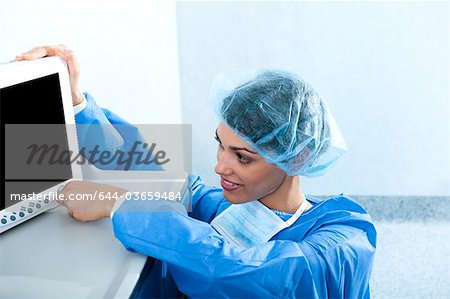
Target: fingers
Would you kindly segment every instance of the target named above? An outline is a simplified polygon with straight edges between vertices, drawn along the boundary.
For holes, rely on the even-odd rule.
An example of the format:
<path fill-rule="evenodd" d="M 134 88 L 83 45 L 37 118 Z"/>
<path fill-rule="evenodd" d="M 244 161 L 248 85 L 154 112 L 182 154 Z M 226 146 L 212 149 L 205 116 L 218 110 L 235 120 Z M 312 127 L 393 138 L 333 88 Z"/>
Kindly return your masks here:
<path fill-rule="evenodd" d="M 82 220 L 83 219 L 79 219 L 78 215 L 76 214 L 75 209 L 76 207 L 72 201 L 67 200 L 69 197 L 69 193 L 70 195 L 73 188 L 72 182 L 68 182 L 59 192 L 58 190 L 58 195 L 62 193 L 62 199 L 58 196 L 57 197 L 57 202 L 66 208 L 67 210 L 68 215 L 73 218 L 78 220 Z"/>
<path fill-rule="evenodd" d="M 43 47 L 35 47 L 35 48 L 16 56 L 14 61 L 31 60 L 41 58 L 45 56 L 46 56 L 46 49 Z"/>
<path fill-rule="evenodd" d="M 76 187 L 78 182 L 80 181 L 72 180 L 74 181 L 69 181 L 69 182 L 63 185 L 57 190 L 57 194 L 56 199 L 58 203 L 62 205 L 67 207 L 66 202 L 67 197 L 68 199 L 68 194 L 70 194 L 74 187 Z M 59 196 L 63 195 L 62 196 L 62 197 Z"/>
<path fill-rule="evenodd" d="M 74 218 L 73 211 L 70 209 L 66 210 L 68 211 L 68 215 L 73 218 Z"/>
<path fill-rule="evenodd" d="M 73 76 L 78 76 L 79 72 L 78 61 L 77 63 L 76 57 L 73 52 L 73 51 L 69 49 L 66 45 L 58 45 L 54 46 L 41 46 L 33 48 L 30 50 L 21 54 L 17 55 L 13 61 L 33 60 L 45 57 L 57 56 L 63 58 L 66 62 L 69 68 L 69 72 Z"/>
<path fill-rule="evenodd" d="M 40 58 L 47 57 L 56 56 L 61 58 L 66 61 L 67 66 L 68 70 L 72 89 L 72 93 L 73 105 L 76 105 L 80 103 L 84 100 L 84 96 L 82 94 L 78 89 L 78 85 L 80 69 L 77 59 L 73 51 L 69 49 L 66 45 L 55 45 L 51 46 L 41 46 L 33 48 L 28 51 L 16 56 L 12 62 L 17 61 L 35 60 Z"/>
<path fill-rule="evenodd" d="M 52 47 L 42 46 L 40 47 L 35 47 L 28 51 L 23 53 L 16 56 L 14 61 L 33 60 L 48 56 L 55 56 L 56 51 L 52 51 L 53 55 L 49 55 Z"/>
<path fill-rule="evenodd" d="M 62 58 L 68 62 L 76 62 L 75 57 L 72 50 L 70 50 L 67 46 L 63 45 L 57 45 L 55 46 L 43 46 L 35 47 L 28 51 L 23 53 L 16 56 L 15 61 L 33 60 L 45 57 L 54 56 L 58 56 Z"/>
<path fill-rule="evenodd" d="M 127 190 L 113 186 L 99 183 L 74 180 L 67 183 L 58 193 L 58 202 L 67 208 L 69 216 L 81 221 L 91 221 L 103 218 L 108 218 L 115 203 L 115 197 L 127 192 Z"/>

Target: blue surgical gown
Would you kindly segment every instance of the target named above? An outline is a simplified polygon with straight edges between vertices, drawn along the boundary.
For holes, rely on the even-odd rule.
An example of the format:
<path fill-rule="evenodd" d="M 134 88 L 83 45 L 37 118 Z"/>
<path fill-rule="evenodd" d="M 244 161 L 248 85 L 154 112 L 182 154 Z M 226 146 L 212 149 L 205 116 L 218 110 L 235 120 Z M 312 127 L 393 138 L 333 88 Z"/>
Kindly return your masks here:
<path fill-rule="evenodd" d="M 115 236 L 129 251 L 141 253 L 160 260 L 165 263 L 177 286 L 187 296 L 197 298 L 218 298 L 222 297 L 235 298 L 268 297 L 291 298 L 370 298 L 369 282 L 376 246 L 376 230 L 368 213 L 358 204 L 343 194 L 322 200 L 307 195 L 307 200 L 313 205 L 293 225 L 279 232 L 268 242 L 247 249 L 241 248 L 228 242 L 210 226 L 210 222 L 230 205 L 224 198 L 220 188 L 205 185 L 200 177 L 191 175 L 192 203 L 192 213 L 174 212 L 121 212 L 122 207 L 115 213 L 112 220 Z M 123 119 L 105 109 L 99 108 L 91 96 L 87 93 L 88 106 L 76 116 L 76 124 L 127 124 Z M 96 142 L 123 147 L 128 141 L 140 136 L 124 136 L 124 132 L 104 133 L 103 139 Z M 134 203 L 125 201 L 123 205 Z"/>

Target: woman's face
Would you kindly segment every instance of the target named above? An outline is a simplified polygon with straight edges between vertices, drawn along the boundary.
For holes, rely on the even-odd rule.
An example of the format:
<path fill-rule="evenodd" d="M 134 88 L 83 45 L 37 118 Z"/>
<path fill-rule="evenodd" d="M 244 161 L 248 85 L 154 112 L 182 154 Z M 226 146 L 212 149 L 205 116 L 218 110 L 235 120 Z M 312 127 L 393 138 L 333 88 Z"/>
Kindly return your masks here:
<path fill-rule="evenodd" d="M 271 193 L 281 185 L 286 177 L 286 173 L 273 164 L 270 164 L 252 148 L 231 131 L 225 124 L 221 122 L 216 131 L 216 140 L 219 142 L 217 154 L 217 164 L 214 171 L 221 177 L 221 183 L 225 199 L 231 203 L 242 203 L 261 198 Z"/>

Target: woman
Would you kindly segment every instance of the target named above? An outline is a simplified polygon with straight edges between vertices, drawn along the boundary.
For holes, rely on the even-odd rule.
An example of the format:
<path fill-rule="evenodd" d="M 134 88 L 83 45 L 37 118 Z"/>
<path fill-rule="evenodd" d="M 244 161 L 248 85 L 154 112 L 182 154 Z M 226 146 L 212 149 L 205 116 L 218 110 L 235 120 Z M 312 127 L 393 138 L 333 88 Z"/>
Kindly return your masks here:
<path fill-rule="evenodd" d="M 361 298 L 370 298 L 369 281 L 376 245 L 376 231 L 367 212 L 355 202 L 342 195 L 323 200 L 303 195 L 299 175 L 317 175 L 323 173 L 342 153 L 344 145 L 336 126 L 321 97 L 306 83 L 292 74 L 270 71 L 261 73 L 230 89 L 216 93 L 218 111 L 221 121 L 215 134 L 218 142 L 216 173 L 221 176 L 221 188 L 205 186 L 199 177 L 191 177 L 192 199 L 192 213 L 137 213 L 127 212 L 121 208 L 131 203 L 71 201 L 65 203 L 70 215 L 84 221 L 108 217 L 115 210 L 112 219 L 115 235 L 128 250 L 142 253 L 165 262 L 179 289 L 189 297 L 220 297 Z M 99 108 L 91 96 L 80 92 L 77 87 L 79 68 L 73 53 L 63 46 L 36 47 L 15 60 L 27 60 L 56 55 L 66 59 L 71 79 L 73 102 L 75 107 L 77 124 L 109 123 L 113 124 L 124 123 L 119 117 L 104 109 Z M 91 193 L 99 191 L 123 193 L 127 191 L 115 187 L 84 182 L 73 182 L 61 191 L 66 195 L 73 193 Z"/>

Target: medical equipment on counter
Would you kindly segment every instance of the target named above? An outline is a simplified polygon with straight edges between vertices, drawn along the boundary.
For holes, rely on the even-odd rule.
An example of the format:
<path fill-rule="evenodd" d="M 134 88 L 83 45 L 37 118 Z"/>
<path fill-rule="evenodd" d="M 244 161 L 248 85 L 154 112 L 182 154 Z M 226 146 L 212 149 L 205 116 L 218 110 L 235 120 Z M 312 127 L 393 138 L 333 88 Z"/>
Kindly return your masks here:
<path fill-rule="evenodd" d="M 53 57 L 32 61 L 16 62 L 0 65 L 0 155 L 1 179 L 0 196 L 0 233 L 5 231 L 45 211 L 58 206 L 52 197 L 56 196 L 56 191 L 62 183 L 74 178 L 81 179 L 81 167 L 75 163 L 52 165 L 45 163 L 26 163 L 26 145 L 30 146 L 42 136 L 48 137 L 59 146 L 62 151 L 67 150 L 78 150 L 69 76 L 65 62 L 59 58 Z M 30 137 L 35 140 L 26 140 Z"/>

